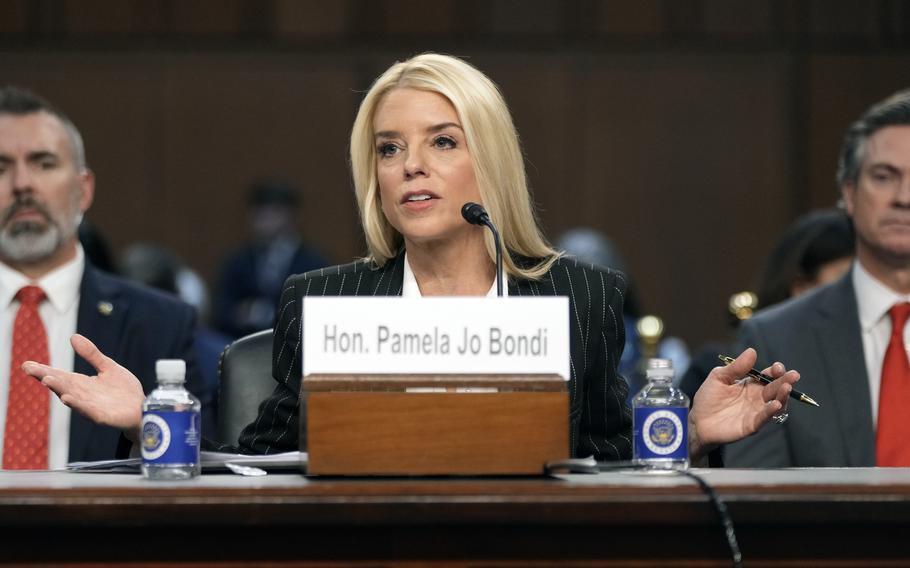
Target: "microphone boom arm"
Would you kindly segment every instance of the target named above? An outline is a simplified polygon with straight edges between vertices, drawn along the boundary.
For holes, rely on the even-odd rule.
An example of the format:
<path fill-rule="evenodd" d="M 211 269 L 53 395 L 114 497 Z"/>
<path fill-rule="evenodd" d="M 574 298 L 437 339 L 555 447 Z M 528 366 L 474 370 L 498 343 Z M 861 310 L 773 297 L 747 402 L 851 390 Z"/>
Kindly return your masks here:
<path fill-rule="evenodd" d="M 463 217 L 468 223 L 476 225 L 483 225 L 490 229 L 493 235 L 496 255 L 496 275 L 497 297 L 503 297 L 503 288 L 502 247 L 500 236 L 498 232 L 484 208 L 478 203 L 468 202 L 463 205 L 461 212 Z"/>
<path fill-rule="evenodd" d="M 485 224 L 492 232 L 494 239 L 496 255 L 496 273 L 497 297 L 503 297 L 503 283 L 502 278 L 503 274 L 502 259 L 502 247 L 499 233 L 487 216 Z"/>

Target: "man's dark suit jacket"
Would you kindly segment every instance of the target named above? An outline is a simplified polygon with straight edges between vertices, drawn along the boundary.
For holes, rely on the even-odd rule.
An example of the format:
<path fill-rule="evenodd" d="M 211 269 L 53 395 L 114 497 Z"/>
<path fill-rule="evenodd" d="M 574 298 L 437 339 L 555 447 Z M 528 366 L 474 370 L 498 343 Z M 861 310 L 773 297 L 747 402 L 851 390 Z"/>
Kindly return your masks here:
<path fill-rule="evenodd" d="M 214 320 L 221 331 L 235 337 L 239 337 L 259 331 L 269 325 L 271 318 L 267 319 L 262 326 L 248 325 L 252 322 L 240 323 L 235 313 L 237 306 L 244 302 L 260 299 L 268 302 L 269 307 L 275 306 L 283 289 L 282 281 L 290 276 L 303 273 L 329 265 L 325 258 L 314 250 L 301 243 L 291 257 L 284 273 L 271 287 L 260 280 L 259 274 L 261 261 L 264 251 L 262 246 L 256 245 L 245 246 L 228 257 L 221 268 L 213 311 Z"/>
<path fill-rule="evenodd" d="M 565 296 L 569 297 L 570 327 L 571 375 L 569 385 L 570 409 L 570 447 L 574 456 L 594 455 L 598 460 L 621 460 L 631 458 L 631 412 L 626 402 L 628 386 L 617 370 L 623 344 L 622 305 L 626 284 L 621 273 L 582 264 L 571 258 L 560 258 L 541 280 L 509 279 L 509 296 Z M 301 449 L 298 438 L 300 381 L 302 372 L 300 323 L 303 296 L 337 296 L 400 295 L 402 290 L 404 257 L 403 253 L 380 267 L 364 261 L 327 268 L 292 277 L 286 283 L 276 318 L 273 358 L 273 375 L 277 383 L 274 393 L 261 405 L 257 419 L 243 430 L 239 440 L 242 452 L 265 454 Z"/>
<path fill-rule="evenodd" d="M 820 403 L 819 409 L 790 399 L 788 404 L 789 420 L 782 425 L 769 424 L 753 435 L 724 448 L 724 463 L 729 467 L 838 467 L 875 466 L 875 436 L 871 410 L 871 401 L 855 291 L 851 271 L 834 283 L 759 313 L 740 327 L 740 347 L 752 346 L 758 351 L 760 369 L 776 360 L 800 372 L 801 378 L 796 387 Z"/>
<path fill-rule="evenodd" d="M 166 358 L 184 359 L 187 363 L 187 389 L 200 397 L 201 381 L 196 364 L 193 348 L 193 334 L 195 326 L 195 312 L 193 308 L 168 295 L 143 287 L 95 269 L 87 261 L 81 284 L 76 331 L 92 340 L 103 353 L 131 371 L 139 378 L 146 394 L 156 387 L 155 363 L 157 359 Z M 95 424 L 73 411 L 71 419 L 69 461 L 102 460 L 125 456 L 129 449 L 129 444 L 117 429 Z M 92 376 L 97 372 L 84 359 L 75 355 L 74 371 Z"/>

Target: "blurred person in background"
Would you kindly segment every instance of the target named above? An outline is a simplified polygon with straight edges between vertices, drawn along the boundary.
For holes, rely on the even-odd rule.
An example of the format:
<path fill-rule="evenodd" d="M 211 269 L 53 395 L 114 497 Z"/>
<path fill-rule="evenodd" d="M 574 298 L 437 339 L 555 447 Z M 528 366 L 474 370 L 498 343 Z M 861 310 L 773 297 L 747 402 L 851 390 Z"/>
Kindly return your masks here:
<path fill-rule="evenodd" d="M 797 219 L 784 233 L 778 241 L 767 260 L 760 277 L 757 292 L 758 308 L 763 309 L 839 279 L 849 270 L 854 257 L 855 239 L 851 222 L 843 211 L 835 209 L 825 209 L 811 212 Z"/>
<path fill-rule="evenodd" d="M 288 183 L 263 179 L 251 185 L 248 197 L 248 215 L 251 240 L 229 255 L 223 263 L 217 283 L 214 315 L 216 328 L 235 338 L 271 327 L 275 316 L 275 307 L 281 294 L 283 282 L 290 276 L 326 266 L 328 262 L 323 256 L 305 244 L 294 226 L 300 214 L 298 190 Z"/>
<path fill-rule="evenodd" d="M 196 393 L 205 408 L 212 410 L 202 414 L 202 425 L 203 435 L 214 438 L 216 433 L 219 378 L 218 369 L 220 355 L 230 341 L 229 337 L 212 329 L 206 324 L 209 310 L 208 292 L 202 279 L 172 251 L 160 245 L 149 243 L 137 243 L 127 248 L 121 256 L 120 272 L 124 277 L 175 296 L 196 308 L 200 318 L 194 336 L 194 348 L 202 381 L 202 388 Z"/>
<path fill-rule="evenodd" d="M 687 345 L 681 338 L 673 336 L 663 336 L 663 325 L 659 319 L 652 315 L 646 316 L 637 297 L 634 277 L 629 274 L 625 261 L 614 242 L 601 232 L 591 228 L 577 227 L 565 231 L 555 240 L 555 248 L 584 262 L 598 266 L 617 269 L 626 275 L 627 287 L 623 310 L 623 318 L 626 332 L 624 345 L 619 365 L 619 371 L 630 383 L 629 400 L 635 397 L 645 382 L 646 359 L 656 357 L 672 360 L 677 383 L 690 364 L 690 355 Z"/>
<path fill-rule="evenodd" d="M 96 268 L 112 274 L 117 274 L 118 272 L 114 262 L 110 246 L 108 241 L 96 226 L 84 217 L 79 225 L 77 235 L 87 260 Z"/>

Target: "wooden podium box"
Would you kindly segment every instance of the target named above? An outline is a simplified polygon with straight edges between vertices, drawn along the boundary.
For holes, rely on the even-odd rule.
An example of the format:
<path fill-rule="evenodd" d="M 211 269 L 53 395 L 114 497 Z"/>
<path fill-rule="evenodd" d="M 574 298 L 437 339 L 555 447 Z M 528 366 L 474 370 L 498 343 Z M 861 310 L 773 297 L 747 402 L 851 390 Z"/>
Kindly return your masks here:
<path fill-rule="evenodd" d="M 400 376 L 378 375 L 314 375 L 305 377 L 302 395 L 307 397 L 301 427 L 305 424 L 307 445 L 309 475 L 391 476 L 404 475 L 538 475 L 543 473 L 546 462 L 569 458 L 568 407 L 567 382 L 557 375 L 414 375 Z"/>

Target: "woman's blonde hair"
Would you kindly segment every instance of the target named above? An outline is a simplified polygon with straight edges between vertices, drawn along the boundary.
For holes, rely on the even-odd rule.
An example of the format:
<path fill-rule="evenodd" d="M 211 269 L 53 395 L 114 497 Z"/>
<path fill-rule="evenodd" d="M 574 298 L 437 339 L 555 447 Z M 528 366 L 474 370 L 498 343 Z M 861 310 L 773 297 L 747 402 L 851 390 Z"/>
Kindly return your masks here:
<path fill-rule="evenodd" d="M 559 255 L 547 242 L 539 228 L 526 179 L 523 158 L 516 130 L 506 104 L 498 88 L 488 77 L 466 62 L 455 57 L 431 53 L 425 53 L 393 65 L 376 80 L 362 101 L 352 129 L 350 152 L 353 181 L 370 258 L 380 266 L 397 255 L 403 245 L 403 237 L 388 221 L 382 212 L 377 177 L 376 143 L 374 139 L 373 120 L 377 108 L 385 95 L 393 89 L 408 88 L 438 93 L 450 101 L 461 121 L 472 162 L 482 203 L 500 232 L 504 248 L 512 254 L 539 260 L 532 266 L 518 266 L 510 254 L 504 253 L 503 266 L 507 274 L 538 280 L 549 268 Z M 492 236 L 488 233 L 486 245 L 491 259 L 496 259 Z"/>

